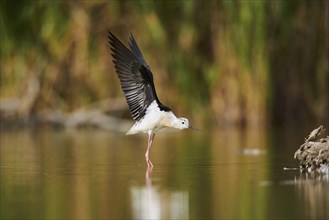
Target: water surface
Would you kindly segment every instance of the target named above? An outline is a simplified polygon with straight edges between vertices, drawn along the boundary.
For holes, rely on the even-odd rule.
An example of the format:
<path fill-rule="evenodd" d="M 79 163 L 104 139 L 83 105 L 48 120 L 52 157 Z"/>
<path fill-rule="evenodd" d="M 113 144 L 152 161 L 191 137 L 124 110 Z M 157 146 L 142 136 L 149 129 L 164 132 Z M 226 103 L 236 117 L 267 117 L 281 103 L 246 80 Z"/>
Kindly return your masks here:
<path fill-rule="evenodd" d="M 146 135 L 128 136 L 96 130 L 87 130 L 70 132 L 64 131 L 39 130 L 35 131 L 1 132 L 1 219 L 311 219 L 329 219 L 329 183 L 327 177 L 314 177 L 299 173 L 299 171 L 284 171 L 282 167 L 297 167 L 298 163 L 293 158 L 293 154 L 308 132 L 300 133 L 253 131 L 242 132 L 233 130 L 228 131 L 198 132 L 189 131 L 173 132 L 165 132 L 157 134 L 151 150 L 151 159 L 155 166 L 152 171 L 147 169 L 144 156 L 147 140 Z"/>

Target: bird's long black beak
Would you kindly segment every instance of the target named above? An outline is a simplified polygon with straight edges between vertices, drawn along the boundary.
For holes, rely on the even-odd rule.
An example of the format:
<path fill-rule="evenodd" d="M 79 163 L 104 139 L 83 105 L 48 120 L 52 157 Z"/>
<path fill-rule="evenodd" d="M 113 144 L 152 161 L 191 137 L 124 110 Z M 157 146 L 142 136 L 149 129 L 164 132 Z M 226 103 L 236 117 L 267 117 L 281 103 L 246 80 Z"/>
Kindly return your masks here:
<path fill-rule="evenodd" d="M 195 128 L 189 125 L 189 127 L 188 128 L 199 131 L 204 131 L 201 129 Z"/>

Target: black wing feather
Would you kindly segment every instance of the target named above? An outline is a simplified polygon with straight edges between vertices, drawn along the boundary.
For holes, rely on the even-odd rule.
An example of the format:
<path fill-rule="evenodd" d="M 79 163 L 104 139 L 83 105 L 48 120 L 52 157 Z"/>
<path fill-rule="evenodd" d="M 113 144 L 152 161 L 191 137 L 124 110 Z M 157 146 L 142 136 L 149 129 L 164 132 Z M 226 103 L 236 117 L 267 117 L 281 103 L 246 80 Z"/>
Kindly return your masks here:
<path fill-rule="evenodd" d="M 109 31 L 109 42 L 111 46 L 113 61 L 116 71 L 121 83 L 121 87 L 123 91 L 130 110 L 132 116 L 134 120 L 140 120 L 145 114 L 147 107 L 155 100 L 156 100 L 161 110 L 165 106 L 161 104 L 157 97 L 155 89 L 153 80 L 153 76 L 141 53 L 141 52 L 133 36 L 131 35 L 129 46 L 130 46 L 130 50 L 126 47 Z M 165 108 L 169 109 L 168 107 Z"/>
<path fill-rule="evenodd" d="M 145 61 L 145 60 L 139 48 L 135 39 L 131 33 L 129 45 L 131 51 L 138 59 L 143 65 L 148 67 L 149 68 Z"/>

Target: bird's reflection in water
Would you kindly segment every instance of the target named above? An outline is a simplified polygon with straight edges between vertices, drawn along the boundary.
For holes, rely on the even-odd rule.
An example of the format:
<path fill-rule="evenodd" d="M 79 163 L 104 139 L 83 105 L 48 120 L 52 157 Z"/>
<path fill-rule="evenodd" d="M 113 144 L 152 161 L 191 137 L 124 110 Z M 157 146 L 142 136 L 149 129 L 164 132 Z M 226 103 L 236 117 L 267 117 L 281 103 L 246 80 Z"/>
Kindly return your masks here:
<path fill-rule="evenodd" d="M 151 176 L 152 172 L 152 168 L 148 168 L 146 171 L 146 185 L 142 187 L 132 187 L 131 189 L 133 216 L 136 219 L 188 219 L 189 215 L 189 211 L 188 200 L 189 200 L 187 191 L 171 191 L 168 189 L 160 189 L 156 186 L 152 186 L 152 180 Z"/>

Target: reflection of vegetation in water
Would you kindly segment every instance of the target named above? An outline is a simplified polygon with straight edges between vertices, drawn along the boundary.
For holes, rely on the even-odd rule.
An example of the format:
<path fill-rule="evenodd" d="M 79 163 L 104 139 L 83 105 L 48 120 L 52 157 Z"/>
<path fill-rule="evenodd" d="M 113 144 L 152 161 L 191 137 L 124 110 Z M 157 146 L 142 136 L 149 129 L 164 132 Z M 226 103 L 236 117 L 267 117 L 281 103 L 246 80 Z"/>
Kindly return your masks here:
<path fill-rule="evenodd" d="M 323 210 L 327 210 L 327 198 L 329 198 L 329 186 L 328 181 L 329 183 L 328 175 L 322 176 L 316 176 L 309 174 L 305 173 L 301 173 L 299 177 L 296 178 L 295 183 L 298 194 L 300 199 L 304 204 L 305 207 L 308 207 L 309 211 L 306 213 L 310 213 L 307 217 L 315 219 L 323 218 Z"/>
<path fill-rule="evenodd" d="M 104 218 L 117 219 L 147 216 L 159 216 L 163 218 L 176 217 L 198 219 L 257 218 L 264 219 L 267 211 L 266 207 L 269 187 L 259 189 L 258 182 L 269 178 L 266 169 L 266 155 L 254 156 L 247 156 L 240 154 L 241 150 L 249 146 L 257 148 L 265 147 L 265 135 L 249 134 L 242 136 L 238 131 L 222 133 L 202 134 L 192 134 L 187 132 L 168 133 L 157 137 L 154 148 L 151 153 L 155 167 L 152 172 L 151 184 L 147 182 L 145 173 L 147 168 L 144 162 L 145 140 L 142 136 L 126 136 L 100 131 L 55 132 L 41 131 L 31 134 L 27 131 L 9 132 L 1 134 L 1 197 L 2 219 L 20 219 L 24 218 L 43 219 L 87 219 Z M 252 171 L 257 168 L 257 172 Z"/>
<path fill-rule="evenodd" d="M 122 96 L 110 58 L 106 35 L 109 28 L 126 43 L 130 32 L 134 34 L 155 76 L 155 81 L 160 97 L 178 112 L 189 111 L 196 121 L 204 119 L 224 125 L 234 124 L 238 125 L 259 126 L 271 118 L 278 123 L 299 121 L 311 118 L 317 120 L 328 120 L 328 52 L 328 12 L 323 8 L 328 8 L 328 2 L 324 1 L 236 1 L 179 1 L 170 3 L 146 1 L 142 2 L 126 1 L 105 2 L 19 1 L 1 1 L 1 8 L 1 76 L 0 80 L 1 98 L 16 96 L 25 93 L 24 86 L 26 81 L 38 74 L 41 85 L 39 94 L 29 113 L 35 113 L 48 108 L 71 111 L 92 102 L 110 97 Z"/>

